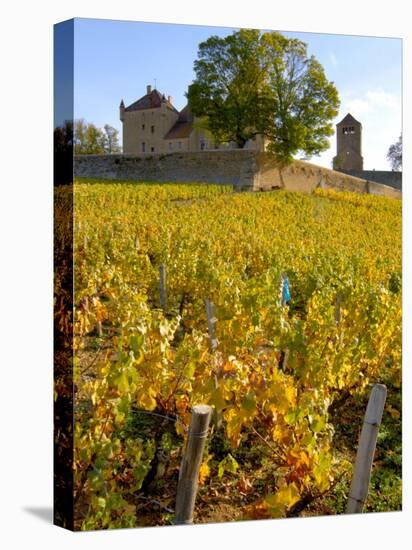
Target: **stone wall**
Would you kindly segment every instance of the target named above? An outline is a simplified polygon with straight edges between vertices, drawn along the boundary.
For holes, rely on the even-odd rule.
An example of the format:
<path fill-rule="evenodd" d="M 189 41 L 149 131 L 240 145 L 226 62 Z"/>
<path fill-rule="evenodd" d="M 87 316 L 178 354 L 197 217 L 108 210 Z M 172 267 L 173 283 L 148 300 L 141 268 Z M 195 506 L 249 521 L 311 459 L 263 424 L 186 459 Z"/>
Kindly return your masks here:
<path fill-rule="evenodd" d="M 297 161 L 285 168 L 280 169 L 269 155 L 251 150 L 228 150 L 145 155 L 80 155 L 75 157 L 75 177 L 81 177 L 143 181 L 176 182 L 202 182 L 226 184 L 233 184 L 236 190 L 245 190 L 268 191 L 282 188 L 293 191 L 311 192 L 317 187 L 381 195 L 397 198 L 401 198 L 401 192 L 391 187 L 371 182 L 313 164 L 301 161 Z"/>
<path fill-rule="evenodd" d="M 227 184 L 233 184 L 238 190 L 253 189 L 256 166 L 256 153 L 252 151 L 238 150 L 230 151 L 216 151 L 190 152 L 150 155 L 79 155 L 75 157 L 75 176 L 111 179 L 127 179 L 139 181 L 179 182 L 199 182 Z"/>
<path fill-rule="evenodd" d="M 303 161 L 295 161 L 289 166 L 280 170 L 266 154 L 258 154 L 258 169 L 255 178 L 255 190 L 264 190 L 262 191 L 280 188 L 285 188 L 292 191 L 311 192 L 317 187 L 326 188 L 330 188 L 342 191 L 349 191 L 353 192 L 366 193 L 395 198 L 401 198 L 401 192 L 391 187 L 369 181 Z"/>
<path fill-rule="evenodd" d="M 343 173 L 367 180 L 371 182 L 380 183 L 394 188 L 400 190 L 402 189 L 402 172 L 396 171 L 386 171 L 364 170 L 342 170 Z"/>

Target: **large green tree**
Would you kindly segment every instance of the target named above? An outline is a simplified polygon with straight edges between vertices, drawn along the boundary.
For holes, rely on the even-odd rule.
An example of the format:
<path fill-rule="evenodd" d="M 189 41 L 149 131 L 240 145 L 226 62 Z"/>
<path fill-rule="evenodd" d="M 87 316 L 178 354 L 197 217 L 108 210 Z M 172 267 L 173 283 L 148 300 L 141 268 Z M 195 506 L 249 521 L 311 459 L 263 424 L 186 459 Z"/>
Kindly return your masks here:
<path fill-rule="evenodd" d="M 290 39 L 277 32 L 264 32 L 242 29 L 222 38 L 213 36 L 199 45 L 198 58 L 194 64 L 196 77 L 188 92 L 189 105 L 194 115 L 200 117 L 217 142 L 234 141 L 239 148 L 257 135 L 262 135 L 267 141 L 269 151 L 273 152 L 282 163 L 290 162 L 295 154 L 302 153 L 308 156 L 317 155 L 329 147 L 328 137 L 333 134 L 332 120 L 338 114 L 339 100 L 337 89 L 326 77 L 323 67 L 313 56 L 308 57 L 306 44 L 296 39 Z"/>

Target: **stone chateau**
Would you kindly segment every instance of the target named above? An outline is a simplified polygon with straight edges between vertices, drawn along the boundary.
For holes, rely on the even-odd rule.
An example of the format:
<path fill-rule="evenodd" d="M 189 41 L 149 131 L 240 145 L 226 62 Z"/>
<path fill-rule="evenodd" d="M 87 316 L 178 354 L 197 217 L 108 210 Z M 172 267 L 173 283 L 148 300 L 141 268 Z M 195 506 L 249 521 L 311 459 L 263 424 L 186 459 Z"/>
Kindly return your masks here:
<path fill-rule="evenodd" d="M 167 97 L 149 85 L 145 95 L 127 107 L 122 100 L 120 104 L 120 117 L 123 127 L 123 153 L 130 154 L 149 154 L 179 152 L 196 152 L 206 150 L 226 149 L 235 148 L 235 144 L 230 143 L 220 144 L 215 144 L 209 135 L 209 138 L 204 131 L 197 127 L 195 119 L 187 104 L 180 112 L 174 107 L 171 96 Z M 258 136 L 253 140 L 246 142 L 245 149 L 264 151 L 263 139 Z"/>
<path fill-rule="evenodd" d="M 120 118 L 123 128 L 123 153 L 135 155 L 145 158 L 153 155 L 184 152 L 189 153 L 237 149 L 236 144 L 232 143 L 216 144 L 211 136 L 202 129 L 187 104 L 180 112 L 173 106 L 172 96 L 166 96 L 148 85 L 145 95 L 126 107 L 122 99 L 120 106 Z M 349 113 L 336 125 L 336 135 L 337 153 L 333 160 L 333 170 L 369 181 L 388 185 L 396 189 L 402 190 L 402 172 L 363 170 L 362 143 L 362 124 Z M 255 138 L 246 142 L 244 149 L 258 153 L 266 151 L 262 135 Z"/>

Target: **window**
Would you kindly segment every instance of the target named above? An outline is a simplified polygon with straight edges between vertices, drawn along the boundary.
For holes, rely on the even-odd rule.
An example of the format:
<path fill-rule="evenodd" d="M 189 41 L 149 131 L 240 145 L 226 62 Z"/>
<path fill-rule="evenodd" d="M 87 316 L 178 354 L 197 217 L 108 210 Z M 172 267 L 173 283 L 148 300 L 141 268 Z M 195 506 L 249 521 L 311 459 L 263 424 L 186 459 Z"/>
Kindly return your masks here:
<path fill-rule="evenodd" d="M 174 143 L 170 142 L 168 144 L 168 150 L 171 151 L 173 150 L 173 144 Z"/>
<path fill-rule="evenodd" d="M 178 144 L 178 149 L 181 150 L 182 148 L 182 142 L 179 141 Z"/>
<path fill-rule="evenodd" d="M 142 124 L 142 131 L 146 130 L 145 129 L 145 124 Z"/>
<path fill-rule="evenodd" d="M 142 149 L 143 154 L 146 150 L 146 146 L 145 142 L 142 142 L 141 146 L 142 148 Z"/>
<path fill-rule="evenodd" d="M 155 152 L 155 148 L 153 147 L 151 147 L 151 152 Z"/>
<path fill-rule="evenodd" d="M 200 144 L 200 150 L 204 150 L 206 145 L 204 141 L 201 141 Z"/>
<path fill-rule="evenodd" d="M 155 131 L 155 127 L 153 124 L 151 127 L 151 133 L 154 133 Z"/>
<path fill-rule="evenodd" d="M 354 127 L 343 127 L 343 129 L 342 130 L 344 135 L 354 134 L 355 132 Z"/>

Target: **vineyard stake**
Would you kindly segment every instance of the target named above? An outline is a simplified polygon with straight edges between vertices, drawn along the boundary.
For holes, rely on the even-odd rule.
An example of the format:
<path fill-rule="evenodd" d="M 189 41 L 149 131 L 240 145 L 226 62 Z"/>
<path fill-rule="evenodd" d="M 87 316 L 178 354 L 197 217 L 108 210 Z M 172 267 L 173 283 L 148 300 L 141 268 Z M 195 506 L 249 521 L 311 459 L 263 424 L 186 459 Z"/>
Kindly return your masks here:
<path fill-rule="evenodd" d="M 195 502 L 198 486 L 198 478 L 208 431 L 212 409 L 207 405 L 198 405 L 193 407 L 192 411 L 187 443 L 186 449 L 180 467 L 176 501 L 175 518 L 175 524 L 180 525 L 184 524 L 187 525 L 193 523 L 193 515 Z"/>
<path fill-rule="evenodd" d="M 334 313 L 335 325 L 338 329 L 341 322 L 341 311 L 342 295 L 338 292 L 336 296 L 335 303 L 335 309 Z M 339 337 L 337 333 L 332 339 L 332 341 L 335 345 L 340 339 L 340 335 Z"/>
<path fill-rule="evenodd" d="M 160 304 L 161 308 L 165 311 L 166 307 L 166 269 L 164 263 L 159 266 L 160 289 Z"/>
<path fill-rule="evenodd" d="M 339 292 L 336 296 L 335 305 L 335 322 L 338 326 L 341 320 L 341 305 L 342 297 L 340 293 Z"/>
<path fill-rule="evenodd" d="M 387 392 L 386 386 L 382 384 L 375 384 L 372 389 L 365 415 L 356 458 L 355 466 L 347 507 L 347 514 L 357 513 L 361 513 L 367 496 L 371 474 L 373 459 L 375 451 L 378 432 L 382 418 Z"/>
<path fill-rule="evenodd" d="M 206 312 L 207 318 L 209 341 L 210 350 L 213 354 L 217 349 L 216 328 L 216 323 L 217 319 L 214 315 L 214 304 L 209 299 L 205 299 Z"/>
<path fill-rule="evenodd" d="M 216 327 L 217 320 L 214 313 L 214 305 L 212 301 L 208 299 L 205 299 L 206 311 L 208 328 L 209 340 L 209 345 L 211 353 L 215 353 L 217 348 Z M 218 430 L 222 425 L 222 412 L 214 409 L 213 419 L 213 423 Z M 219 385 L 217 375 L 216 373 L 214 376 L 214 384 L 216 391 Z"/>
<path fill-rule="evenodd" d="M 289 282 L 288 277 L 286 273 L 281 273 L 281 304 L 283 308 L 288 302 L 288 298 L 290 301 Z M 281 370 L 285 372 L 286 370 L 290 352 L 289 348 L 285 348 L 280 366 Z"/>

